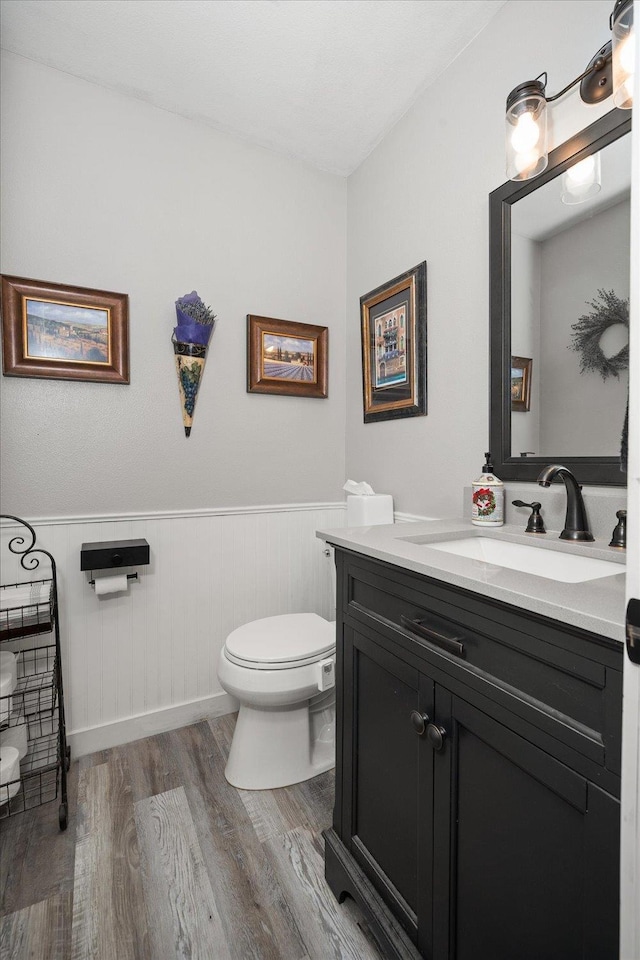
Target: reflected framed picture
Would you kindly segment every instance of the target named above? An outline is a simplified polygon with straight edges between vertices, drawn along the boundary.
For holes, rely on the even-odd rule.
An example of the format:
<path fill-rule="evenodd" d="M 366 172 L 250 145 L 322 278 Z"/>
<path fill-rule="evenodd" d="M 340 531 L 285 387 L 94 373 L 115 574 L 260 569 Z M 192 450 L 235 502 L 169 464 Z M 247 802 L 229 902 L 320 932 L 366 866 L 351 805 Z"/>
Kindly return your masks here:
<path fill-rule="evenodd" d="M 9 376 L 103 382 L 118 384 L 129 384 L 128 329 L 128 295 L 9 276 L 2 277 L 3 374 Z"/>
<path fill-rule="evenodd" d="M 408 417 L 427 415 L 427 350 L 426 261 L 360 298 L 363 376 L 364 423 Z"/>
<path fill-rule="evenodd" d="M 530 410 L 531 374 L 532 360 L 529 358 L 511 356 L 511 410 L 525 412 Z"/>
<path fill-rule="evenodd" d="M 253 315 L 247 315 L 247 392 L 316 398 L 326 398 L 328 394 L 328 327 L 301 323 Z"/>

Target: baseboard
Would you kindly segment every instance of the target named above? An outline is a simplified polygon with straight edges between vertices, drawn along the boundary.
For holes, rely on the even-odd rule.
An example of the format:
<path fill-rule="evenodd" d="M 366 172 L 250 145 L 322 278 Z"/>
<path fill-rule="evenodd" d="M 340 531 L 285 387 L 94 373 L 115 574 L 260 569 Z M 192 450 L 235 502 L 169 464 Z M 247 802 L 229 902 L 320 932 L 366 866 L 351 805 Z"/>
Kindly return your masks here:
<path fill-rule="evenodd" d="M 71 747 L 72 758 L 76 759 L 85 755 L 188 725 L 197 721 L 234 712 L 238 708 L 235 699 L 226 693 L 219 693 L 212 696 L 180 704 L 86 729 L 68 732 L 67 739 Z"/>

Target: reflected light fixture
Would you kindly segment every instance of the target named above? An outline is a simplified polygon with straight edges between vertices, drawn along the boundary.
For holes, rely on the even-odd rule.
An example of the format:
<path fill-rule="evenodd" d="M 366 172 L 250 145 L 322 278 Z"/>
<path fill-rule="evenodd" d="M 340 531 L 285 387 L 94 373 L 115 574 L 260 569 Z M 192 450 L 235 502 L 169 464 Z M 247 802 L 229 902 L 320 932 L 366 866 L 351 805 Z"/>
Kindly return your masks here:
<path fill-rule="evenodd" d="M 631 110 L 634 67 L 633 0 L 617 0 L 610 18 L 612 37 L 594 56 L 584 72 L 553 96 L 546 95 L 547 75 L 544 71 L 538 78 L 518 85 L 508 95 L 506 107 L 506 145 L 507 175 L 510 180 L 525 181 L 544 172 L 548 162 L 547 131 L 547 105 L 558 99 L 579 83 L 581 100 L 592 105 L 613 95 L 615 106 Z"/>
<path fill-rule="evenodd" d="M 561 200 L 564 204 L 571 205 L 582 203 L 590 199 L 601 191 L 601 154 L 598 152 L 587 157 L 568 168 L 562 176 L 562 185 Z"/>

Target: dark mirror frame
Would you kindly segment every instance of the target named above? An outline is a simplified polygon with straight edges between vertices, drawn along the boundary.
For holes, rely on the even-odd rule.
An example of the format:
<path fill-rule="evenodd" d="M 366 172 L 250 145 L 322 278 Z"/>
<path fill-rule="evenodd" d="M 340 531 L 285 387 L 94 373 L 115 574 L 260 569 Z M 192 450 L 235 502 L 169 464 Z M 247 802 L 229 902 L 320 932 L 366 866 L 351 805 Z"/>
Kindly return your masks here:
<path fill-rule="evenodd" d="M 489 195 L 490 243 L 490 447 L 496 474 L 503 480 L 536 481 L 541 469 L 550 462 L 560 462 L 573 471 L 580 483 L 617 486 L 626 486 L 626 475 L 621 472 L 619 457 L 565 457 L 560 450 L 551 457 L 511 457 L 511 208 L 513 204 L 561 174 L 574 163 L 600 150 L 631 131 L 631 119 L 629 111 L 614 109 L 550 153 L 548 166 L 542 174 L 528 181 L 520 182 L 508 181 Z"/>

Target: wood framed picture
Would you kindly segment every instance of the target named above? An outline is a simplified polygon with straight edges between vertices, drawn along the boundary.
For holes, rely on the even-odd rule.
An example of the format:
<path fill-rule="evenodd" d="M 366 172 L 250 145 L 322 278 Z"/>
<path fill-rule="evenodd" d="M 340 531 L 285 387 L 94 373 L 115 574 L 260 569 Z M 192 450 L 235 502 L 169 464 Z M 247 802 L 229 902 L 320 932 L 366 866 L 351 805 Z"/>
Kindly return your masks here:
<path fill-rule="evenodd" d="M 3 371 L 6 376 L 16 376 L 125 384 L 129 383 L 128 328 L 128 296 L 124 294 L 58 284 L 10 276 L 2 276 Z"/>
<path fill-rule="evenodd" d="M 511 410 L 525 412 L 530 410 L 531 374 L 532 360 L 529 358 L 511 356 Z"/>
<path fill-rule="evenodd" d="M 328 394 L 328 327 L 252 315 L 247 315 L 247 322 L 247 392 L 318 398 L 326 398 Z"/>
<path fill-rule="evenodd" d="M 364 423 L 425 415 L 427 411 L 427 321 L 426 288 L 427 282 L 426 261 L 360 298 L 362 337 Z"/>

